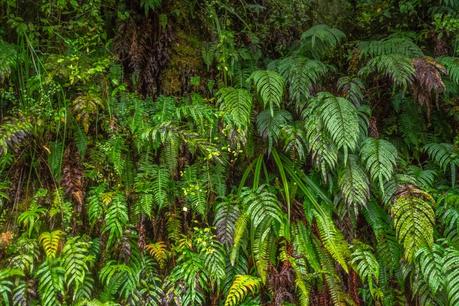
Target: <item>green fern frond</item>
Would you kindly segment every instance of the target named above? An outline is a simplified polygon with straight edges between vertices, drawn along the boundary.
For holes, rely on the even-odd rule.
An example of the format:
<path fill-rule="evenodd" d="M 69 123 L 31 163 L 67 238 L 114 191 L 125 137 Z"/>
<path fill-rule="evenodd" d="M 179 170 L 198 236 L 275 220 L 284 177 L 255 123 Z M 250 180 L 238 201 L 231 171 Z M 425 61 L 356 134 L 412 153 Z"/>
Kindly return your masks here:
<path fill-rule="evenodd" d="M 404 247 L 405 258 L 408 262 L 412 261 L 414 255 L 421 247 L 426 246 L 431 247 L 433 243 L 433 229 L 435 222 L 434 212 L 432 206 L 433 198 L 428 194 L 420 190 L 412 190 L 410 189 L 397 197 L 394 202 L 391 208 L 391 215 L 393 218 L 396 232 L 398 240 Z"/>
<path fill-rule="evenodd" d="M 431 248 L 427 247 L 423 247 L 418 250 L 414 255 L 414 260 L 423 277 L 425 282 L 428 284 L 434 295 L 438 294 L 438 291 L 443 289 L 445 280 L 445 276 L 443 273 L 443 266 L 444 250 L 440 245 L 434 244 Z"/>
<path fill-rule="evenodd" d="M 452 144 L 444 143 L 432 143 L 424 146 L 424 149 L 431 159 L 440 166 L 443 171 L 446 171 L 447 169 L 451 170 L 452 180 L 453 185 L 455 181 L 455 176 L 456 168 L 459 164 L 459 155 L 456 151 L 454 146 Z"/>
<path fill-rule="evenodd" d="M 449 305 L 459 305 L 459 251 L 454 248 L 450 247 L 445 250 L 443 262 L 443 272 L 446 277 L 445 281 L 447 294 L 448 295 Z"/>
<path fill-rule="evenodd" d="M 231 286 L 225 301 L 225 306 L 234 306 L 238 305 L 250 294 L 256 294 L 261 286 L 261 282 L 259 278 L 249 275 L 237 275 L 234 280 Z"/>
<path fill-rule="evenodd" d="M 439 59 L 438 57 L 438 62 L 443 65 L 446 69 L 448 77 L 456 84 L 459 85 L 459 58 L 455 57 L 440 57 Z"/>
<path fill-rule="evenodd" d="M 272 116 L 274 115 L 274 107 L 280 107 L 282 102 L 284 93 L 285 81 L 283 77 L 275 71 L 267 70 L 257 70 L 251 74 L 248 80 L 254 84 L 257 91 L 262 101 L 265 108 L 269 108 Z"/>
<path fill-rule="evenodd" d="M 40 235 L 39 240 L 43 247 L 48 258 L 55 258 L 60 244 L 61 240 L 65 233 L 64 232 L 60 230 L 55 230 L 57 231 L 49 232 L 45 232 Z"/>
<path fill-rule="evenodd" d="M 289 96 L 295 103 L 298 106 L 302 105 L 311 95 L 311 87 L 319 82 L 326 74 L 332 70 L 331 67 L 319 61 L 300 56 L 292 56 L 283 59 L 278 62 L 276 68 L 287 82 L 289 92 Z"/>
<path fill-rule="evenodd" d="M 256 123 L 258 132 L 260 136 L 268 140 L 268 152 L 271 152 L 272 147 L 278 140 L 280 136 L 282 128 L 292 121 L 292 115 L 288 111 L 284 110 L 276 110 L 273 115 L 267 110 L 261 112 L 257 115 L 257 119 Z"/>
<path fill-rule="evenodd" d="M 339 90 L 343 93 L 345 98 L 352 102 L 356 107 L 362 104 L 364 97 L 364 85 L 362 80 L 356 77 L 345 76 L 340 78 L 337 85 Z"/>
<path fill-rule="evenodd" d="M 371 295 L 374 295 L 376 291 L 375 285 L 376 287 L 377 285 L 380 273 L 380 266 L 377 260 L 372 251 L 371 247 L 361 242 L 358 242 L 353 244 L 351 248 L 352 250 L 350 263 L 353 268 L 358 274 L 362 281 L 369 285 Z"/>
<path fill-rule="evenodd" d="M 372 58 L 359 72 L 360 76 L 366 77 L 373 73 L 379 73 L 384 75 L 391 79 L 395 86 L 399 86 L 405 89 L 411 84 L 414 78 L 415 74 L 415 69 L 411 61 L 411 59 L 403 55 L 397 54 L 389 54 L 387 55 L 382 55 Z"/>
<path fill-rule="evenodd" d="M 301 39 L 302 49 L 314 57 L 319 58 L 327 54 L 331 50 L 335 48 L 340 42 L 346 38 L 344 33 L 338 29 L 334 28 L 324 24 L 320 24 L 312 27 L 305 32 L 301 35 Z"/>
<path fill-rule="evenodd" d="M 2 81 L 7 78 L 10 74 L 12 70 L 16 65 L 17 61 L 17 53 L 16 48 L 12 45 L 7 43 L 0 39 L 0 81 Z"/>
<path fill-rule="evenodd" d="M 359 164 L 355 156 L 351 155 L 348 162 L 344 168 L 339 171 L 338 184 L 342 195 L 346 203 L 349 207 L 353 209 L 355 215 L 358 215 L 359 208 L 365 206 L 370 196 L 370 189 L 369 182 L 368 178 L 366 174 Z"/>
<path fill-rule="evenodd" d="M 112 246 L 115 241 L 121 238 L 125 227 L 129 220 L 126 199 L 121 193 L 117 193 L 111 202 L 111 203 L 107 209 L 107 212 L 105 216 L 105 225 L 103 229 L 103 233 L 108 233 L 108 237 L 107 246 Z"/>
<path fill-rule="evenodd" d="M 246 129 L 250 122 L 250 118 L 252 110 L 252 98 L 250 94 L 247 90 L 243 89 L 238 89 L 230 87 L 226 87 L 220 89 L 217 94 L 217 102 L 218 102 L 220 111 L 223 112 L 224 121 L 233 125 L 237 128 Z"/>
<path fill-rule="evenodd" d="M 62 300 L 61 302 L 60 297 L 64 292 L 64 268 L 61 266 L 59 261 L 55 259 L 48 259 L 39 267 L 36 273 L 39 282 L 38 289 L 39 296 L 43 306 L 53 306 L 62 305 Z"/>
<path fill-rule="evenodd" d="M 305 120 L 309 120 L 307 115 L 311 113 L 320 118 L 323 123 L 323 128 L 325 128 L 338 149 L 343 149 L 345 154 L 345 161 L 347 158 L 347 152 L 355 150 L 360 133 L 358 112 L 354 105 L 344 98 L 335 96 L 326 92 L 322 92 L 317 95 L 317 98 L 313 99 L 308 107 L 310 109 L 305 116 Z"/>
<path fill-rule="evenodd" d="M 228 246 L 232 245 L 234 236 L 236 223 L 240 215 L 240 211 L 238 207 L 234 202 L 229 199 L 225 199 L 217 204 L 214 222 L 215 227 L 217 236 L 220 242 Z"/>
<path fill-rule="evenodd" d="M 341 266 L 348 273 L 348 260 L 350 257 L 350 253 L 348 245 L 343 236 L 341 232 L 337 229 L 330 216 L 329 216 L 324 212 L 320 212 L 314 211 L 315 218 L 320 235 L 321 240 L 325 248 L 329 253 Z"/>
<path fill-rule="evenodd" d="M 392 177 L 397 160 L 398 153 L 396 148 L 389 142 L 385 140 L 372 138 L 368 137 L 362 144 L 360 154 L 363 162 L 367 171 L 369 171 L 371 178 L 374 182 L 379 182 L 381 191 L 384 191 L 384 183 Z"/>
<path fill-rule="evenodd" d="M 410 38 L 403 37 L 390 36 L 381 40 L 373 41 L 363 41 L 358 44 L 360 51 L 363 56 L 372 58 L 385 55 L 397 54 L 412 58 L 424 56 L 421 50 Z"/>

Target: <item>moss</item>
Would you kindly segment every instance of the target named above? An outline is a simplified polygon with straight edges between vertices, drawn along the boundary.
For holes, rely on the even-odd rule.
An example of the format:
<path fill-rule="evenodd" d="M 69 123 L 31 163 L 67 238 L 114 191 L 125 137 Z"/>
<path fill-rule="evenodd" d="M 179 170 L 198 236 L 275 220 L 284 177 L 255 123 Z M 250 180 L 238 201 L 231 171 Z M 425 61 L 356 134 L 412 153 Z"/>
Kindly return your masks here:
<path fill-rule="evenodd" d="M 201 43 L 195 36 L 188 34 L 180 30 L 176 34 L 176 38 L 172 49 L 169 64 L 164 70 L 161 75 L 161 88 L 163 93 L 167 95 L 178 95 L 188 91 L 190 77 L 197 74 L 202 69 L 203 63 L 201 57 Z"/>

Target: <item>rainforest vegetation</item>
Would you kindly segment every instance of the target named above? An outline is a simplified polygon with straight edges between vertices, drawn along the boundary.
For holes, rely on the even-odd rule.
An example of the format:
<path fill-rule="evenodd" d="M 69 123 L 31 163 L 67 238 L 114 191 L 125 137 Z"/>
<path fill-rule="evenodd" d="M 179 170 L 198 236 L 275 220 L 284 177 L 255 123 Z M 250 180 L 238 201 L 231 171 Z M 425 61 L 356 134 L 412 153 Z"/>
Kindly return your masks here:
<path fill-rule="evenodd" d="M 459 305 L 459 192 L 457 173 L 459 158 L 459 0 L 0 0 L 0 305 L 108 305 L 276 305 Z"/>

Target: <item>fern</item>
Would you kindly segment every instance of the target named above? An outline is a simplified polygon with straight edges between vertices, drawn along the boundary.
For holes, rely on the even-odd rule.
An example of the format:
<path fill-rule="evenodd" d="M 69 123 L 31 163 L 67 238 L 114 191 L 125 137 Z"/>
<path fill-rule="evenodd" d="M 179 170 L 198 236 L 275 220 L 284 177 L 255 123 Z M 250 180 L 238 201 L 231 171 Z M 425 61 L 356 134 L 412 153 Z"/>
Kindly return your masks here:
<path fill-rule="evenodd" d="M 443 289 L 445 280 L 445 276 L 443 273 L 443 265 L 444 251 L 442 247 L 436 244 L 431 247 L 433 248 L 425 247 L 420 248 L 414 255 L 414 258 L 418 268 L 420 271 L 424 280 L 429 286 L 433 294 L 436 295 L 438 291 Z"/>
<path fill-rule="evenodd" d="M 324 24 L 320 24 L 312 27 L 302 34 L 301 37 L 302 49 L 311 54 L 314 58 L 319 58 L 325 55 L 339 44 L 346 37 L 344 33 L 338 29 L 329 26 Z"/>
<path fill-rule="evenodd" d="M 231 124 L 235 126 L 236 128 L 245 129 L 247 128 L 250 122 L 250 117 L 252 110 L 252 98 L 250 94 L 247 90 L 243 89 L 237 89 L 230 87 L 226 87 L 220 89 L 217 94 L 217 102 L 218 102 L 220 111 L 223 112 L 223 117 L 226 122 Z"/>
<path fill-rule="evenodd" d="M 49 232 L 45 232 L 40 235 L 39 240 L 43 247 L 48 258 L 55 258 L 59 247 L 59 245 L 64 234 L 64 232 L 60 230 L 55 230 L 57 231 Z"/>
<path fill-rule="evenodd" d="M 358 78 L 345 76 L 347 77 L 341 77 L 338 81 L 338 89 L 344 93 L 344 97 L 350 101 L 356 106 L 358 106 L 362 104 L 364 97 L 364 86 L 363 81 Z"/>
<path fill-rule="evenodd" d="M 62 302 L 59 297 L 64 291 L 64 274 L 65 270 L 57 259 L 48 259 L 37 269 L 36 275 L 39 281 L 38 290 L 39 295 L 43 306 L 51 306 L 62 305 Z"/>
<path fill-rule="evenodd" d="M 2 81 L 7 78 L 10 74 L 13 68 L 16 66 L 18 58 L 17 57 L 17 53 L 16 49 L 13 45 L 9 44 L 4 41 L 0 39 L 0 81 Z"/>
<path fill-rule="evenodd" d="M 12 280 L 13 278 L 20 277 L 24 276 L 24 272 L 19 269 L 3 268 L 5 269 L 0 270 L 0 301 L 4 305 L 9 306 L 10 304 L 10 298 L 12 291 L 13 293 L 14 284 Z M 13 299 L 13 305 L 16 303 L 15 299 Z"/>
<path fill-rule="evenodd" d="M 384 191 L 384 183 L 392 177 L 397 160 L 397 156 L 398 156 L 396 148 L 388 141 L 381 139 L 367 138 L 363 143 L 361 148 L 360 155 L 367 171 L 369 171 L 371 179 L 375 182 L 379 183 L 381 191 Z"/>
<path fill-rule="evenodd" d="M 373 73 L 379 73 L 389 77 L 396 86 L 399 86 L 405 89 L 411 84 L 414 78 L 415 74 L 415 70 L 412 64 L 411 59 L 405 56 L 397 54 L 389 54 L 387 55 L 381 55 L 373 58 L 359 71 L 359 75 L 363 76 L 367 76 Z"/>
<path fill-rule="evenodd" d="M 434 212 L 432 208 L 432 197 L 428 194 L 419 190 L 408 190 L 407 192 L 402 194 L 396 198 L 391 208 L 391 215 L 394 220 L 394 225 L 398 239 L 404 247 L 405 259 L 410 262 L 412 261 L 414 255 L 421 247 L 426 246 L 430 247 L 433 243 L 433 228 L 435 221 Z"/>
<path fill-rule="evenodd" d="M 314 211 L 314 215 L 316 220 L 321 240 L 325 248 L 329 253 L 341 266 L 348 273 L 348 266 L 347 262 L 349 257 L 350 257 L 350 253 L 348 245 L 341 233 L 337 229 L 334 224 L 331 218 L 323 212 Z"/>
<path fill-rule="evenodd" d="M 346 157 L 348 152 L 355 150 L 360 133 L 359 124 L 359 120 L 357 110 L 348 100 L 340 97 L 336 97 L 329 93 L 323 92 L 318 94 L 317 98 L 312 100 L 309 106 L 309 110 L 304 117 L 307 121 L 309 113 L 310 115 L 319 117 L 323 123 L 323 128 L 325 128 L 338 149 L 343 149 Z"/>
<path fill-rule="evenodd" d="M 443 65 L 446 69 L 448 76 L 455 84 L 459 85 L 459 58 L 453 57 L 440 57 L 439 59 L 438 57 L 438 62 Z"/>
<path fill-rule="evenodd" d="M 292 116 L 288 111 L 282 110 L 276 110 L 273 115 L 267 110 L 266 110 L 259 113 L 257 117 L 257 128 L 259 135 L 268 140 L 268 152 L 270 152 L 274 143 L 276 143 L 280 136 L 282 128 L 288 124 L 292 120 Z"/>
<path fill-rule="evenodd" d="M 164 268 L 168 257 L 168 255 L 165 242 L 159 241 L 155 243 L 151 243 L 147 245 L 146 246 L 147 251 L 149 252 L 151 256 L 153 256 L 158 263 L 160 267 L 160 268 Z"/>
<path fill-rule="evenodd" d="M 259 290 L 261 283 L 259 278 L 249 275 L 236 275 L 236 276 L 230 288 L 225 302 L 225 306 L 234 306 L 240 304 L 249 293 L 255 294 Z"/>
<path fill-rule="evenodd" d="M 225 199 L 217 204 L 216 208 L 216 212 L 214 222 L 216 229 L 217 236 L 220 242 L 228 246 L 233 245 L 233 240 L 235 229 L 236 222 L 240 215 L 240 211 L 238 207 L 234 202 L 229 199 Z"/>
<path fill-rule="evenodd" d="M 369 286 L 371 294 L 375 296 L 377 283 L 380 275 L 380 266 L 377 260 L 372 251 L 371 247 L 363 243 L 359 242 L 353 245 L 352 248 L 351 259 L 350 263 L 353 268 L 358 274 L 361 279 Z"/>
<path fill-rule="evenodd" d="M 112 244 L 122 236 L 125 225 L 129 222 L 126 200 L 121 193 L 117 193 L 113 199 L 107 210 L 105 217 L 105 225 L 103 231 L 104 233 L 108 233 L 108 237 L 107 246 L 112 246 Z"/>
<path fill-rule="evenodd" d="M 367 176 L 363 169 L 359 165 L 356 156 L 350 156 L 349 161 L 345 167 L 345 168 L 340 171 L 338 181 L 339 186 L 344 199 L 347 205 L 352 208 L 356 216 L 358 215 L 359 207 L 365 207 L 370 195 L 369 181 Z"/>
<path fill-rule="evenodd" d="M 448 295 L 449 305 L 457 305 L 459 302 L 459 251 L 450 247 L 445 250 L 445 254 L 443 260 L 443 272 L 446 277 L 445 279 L 447 295 Z"/>
<path fill-rule="evenodd" d="M 273 117 L 274 114 L 274 107 L 280 107 L 282 102 L 283 98 L 285 83 L 284 79 L 281 75 L 274 71 L 268 70 L 257 70 L 251 74 L 248 80 L 254 84 L 259 95 L 262 101 L 265 108 L 269 108 L 270 112 Z"/>
<path fill-rule="evenodd" d="M 289 96 L 295 103 L 298 106 L 302 105 L 311 95 L 311 87 L 316 84 L 322 79 L 323 79 L 328 72 L 333 69 L 320 61 L 309 59 L 305 57 L 297 56 L 292 56 L 282 59 L 277 63 L 276 68 L 286 81 L 289 89 Z"/>
<path fill-rule="evenodd" d="M 64 278 L 67 288 L 72 288 L 74 293 L 73 297 L 73 301 L 76 301 L 80 291 L 84 289 L 89 292 L 85 293 L 90 296 L 93 285 L 89 280 L 90 274 L 89 270 L 91 266 L 95 261 L 94 256 L 90 255 L 89 250 L 90 243 L 84 241 L 79 237 L 71 237 L 66 243 L 63 249 L 62 256 L 62 264 L 65 270 Z"/>
<path fill-rule="evenodd" d="M 406 37 L 389 36 L 389 37 L 376 41 L 364 41 L 360 42 L 358 46 L 362 55 L 365 57 L 369 57 L 373 58 L 379 56 L 394 54 L 397 54 L 412 58 L 415 57 L 419 57 L 423 56 L 421 49 L 410 39 Z"/>
<path fill-rule="evenodd" d="M 456 168 L 459 164 L 459 156 L 456 152 L 455 148 L 452 144 L 444 143 L 432 143 L 424 146 L 424 149 L 432 160 L 440 166 L 443 171 L 450 170 L 451 174 L 451 182 L 454 186 L 456 179 Z"/>

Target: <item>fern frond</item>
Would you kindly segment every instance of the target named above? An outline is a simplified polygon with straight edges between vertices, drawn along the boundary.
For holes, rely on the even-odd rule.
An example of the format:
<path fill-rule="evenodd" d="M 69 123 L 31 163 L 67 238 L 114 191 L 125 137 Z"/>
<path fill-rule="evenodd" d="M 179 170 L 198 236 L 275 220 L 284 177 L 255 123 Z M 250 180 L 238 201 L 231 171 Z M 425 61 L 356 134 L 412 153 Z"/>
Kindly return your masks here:
<path fill-rule="evenodd" d="M 445 280 L 445 276 L 443 273 L 443 265 L 444 251 L 442 247 L 436 244 L 434 244 L 431 248 L 427 247 L 423 247 L 418 250 L 414 255 L 414 261 L 416 262 L 417 266 L 421 273 L 424 280 L 429 286 L 433 294 L 435 295 L 443 288 Z"/>
<path fill-rule="evenodd" d="M 237 275 L 234 280 L 230 288 L 225 302 L 225 306 L 234 306 L 238 305 L 246 298 L 248 294 L 256 294 L 261 286 L 261 282 L 259 278 L 249 275 Z"/>
<path fill-rule="evenodd" d="M 243 89 L 238 89 L 230 87 L 226 87 L 220 89 L 217 94 L 217 102 L 218 102 L 220 111 L 223 112 L 223 117 L 226 122 L 231 124 L 238 128 L 244 129 L 247 128 L 250 122 L 250 117 L 252 110 L 252 98 L 250 94 L 247 90 Z"/>
<path fill-rule="evenodd" d="M 363 102 L 364 96 L 364 85 L 361 79 L 354 77 L 345 76 L 340 78 L 337 85 L 339 90 L 343 93 L 345 98 L 352 102 L 355 106 L 359 106 Z"/>
<path fill-rule="evenodd" d="M 397 54 L 390 54 L 388 55 L 381 55 L 373 58 L 359 71 L 359 75 L 366 77 L 373 73 L 379 73 L 384 75 L 391 79 L 395 86 L 399 86 L 405 89 L 411 84 L 414 78 L 415 74 L 415 69 L 412 63 L 411 59 L 405 56 Z"/>
<path fill-rule="evenodd" d="M 48 258 L 55 258 L 60 244 L 61 240 L 65 233 L 64 232 L 60 230 L 55 230 L 57 231 L 49 232 L 45 232 L 40 235 L 39 240 L 43 247 Z"/>
<path fill-rule="evenodd" d="M 455 305 L 459 304 L 459 251 L 454 248 L 450 247 L 445 250 L 443 262 L 443 272 L 446 277 L 445 281 L 447 294 L 448 295 L 449 305 Z"/>
<path fill-rule="evenodd" d="M 240 211 L 238 207 L 234 202 L 229 199 L 227 199 L 218 203 L 216 207 L 216 212 L 214 222 L 216 229 L 216 233 L 218 238 L 220 242 L 227 246 L 233 245 L 233 238 L 234 236 L 236 223 L 240 215 Z"/>
<path fill-rule="evenodd" d="M 258 132 L 260 136 L 268 140 L 268 151 L 271 152 L 272 147 L 274 143 L 276 143 L 280 136 L 282 128 L 288 124 L 292 119 L 292 115 L 288 111 L 284 110 L 275 110 L 273 115 L 269 110 L 265 110 L 258 114 L 256 123 Z"/>
<path fill-rule="evenodd" d="M 285 83 L 284 79 L 281 75 L 274 71 L 268 70 L 257 70 L 251 74 L 248 80 L 254 84 L 259 95 L 262 101 L 265 108 L 269 108 L 272 116 L 274 115 L 274 107 L 280 107 L 282 102 L 283 98 Z"/>
<path fill-rule="evenodd" d="M 8 77 L 15 66 L 17 62 L 17 53 L 16 48 L 12 45 L 7 43 L 0 39 L 0 81 L 2 81 Z"/>
<path fill-rule="evenodd" d="M 323 56 L 338 45 L 346 37 L 344 33 L 338 29 L 329 26 L 324 24 L 320 24 L 312 27 L 302 34 L 301 37 L 302 49 L 309 53 L 314 57 L 319 58 Z"/>
<path fill-rule="evenodd" d="M 431 159 L 435 161 L 442 169 L 444 171 L 449 168 L 455 171 L 455 167 L 459 165 L 459 155 L 455 152 L 455 148 L 452 144 L 444 143 L 432 143 L 424 146 L 424 149 Z"/>
<path fill-rule="evenodd" d="M 438 62 L 443 65 L 446 69 L 448 77 L 456 84 L 459 85 L 459 58 L 455 57 L 440 57 L 439 59 L 438 57 Z"/>
<path fill-rule="evenodd" d="M 289 92 L 289 96 L 295 103 L 298 106 L 302 105 L 311 95 L 311 87 L 319 82 L 332 68 L 318 60 L 314 60 L 300 56 L 292 56 L 283 59 L 278 62 L 276 67 L 279 72 L 287 82 Z"/>
<path fill-rule="evenodd" d="M 371 294 L 374 295 L 376 291 L 375 286 L 378 282 L 380 271 L 380 266 L 377 260 L 372 251 L 371 247 L 361 242 L 357 242 L 352 245 L 351 259 L 350 263 L 353 268 L 358 274 L 362 281 L 364 281 L 369 286 Z"/>
<path fill-rule="evenodd" d="M 371 178 L 374 182 L 378 181 L 382 192 L 384 189 L 384 183 L 392 177 L 397 160 L 397 156 L 398 156 L 396 148 L 388 141 L 381 139 L 375 139 L 369 137 L 363 142 L 360 153 L 363 162 L 367 171 L 369 171 Z"/>
<path fill-rule="evenodd" d="M 121 193 L 117 193 L 113 199 L 107 210 L 105 217 L 105 225 L 103 231 L 104 233 L 108 233 L 108 237 L 107 246 L 112 246 L 112 244 L 122 236 L 124 229 L 125 225 L 127 224 L 129 219 L 128 214 L 127 206 L 125 197 Z"/>
<path fill-rule="evenodd" d="M 408 189 L 396 198 L 391 208 L 391 215 L 394 220 L 394 224 L 398 240 L 404 247 L 405 258 L 408 262 L 412 261 L 414 255 L 421 247 L 426 246 L 431 247 L 433 243 L 433 227 L 435 223 L 435 218 L 432 206 L 433 199 L 429 194 L 417 189 Z"/>
<path fill-rule="evenodd" d="M 354 105 L 344 98 L 335 96 L 326 92 L 322 92 L 317 95 L 317 98 L 313 99 L 308 107 L 312 113 L 321 118 L 324 127 L 330 135 L 331 138 L 338 149 L 343 149 L 345 153 L 345 159 L 347 159 L 347 151 L 353 151 L 356 147 L 360 133 L 358 112 Z M 305 119 L 308 119 L 306 114 Z"/>
<path fill-rule="evenodd" d="M 323 212 L 314 211 L 314 215 L 316 220 L 321 240 L 325 248 L 330 254 L 341 266 L 348 273 L 348 266 L 347 262 L 350 256 L 350 253 L 348 245 L 343 236 L 336 227 L 332 220 L 330 216 Z"/>
<path fill-rule="evenodd" d="M 355 156 L 351 155 L 348 162 L 344 168 L 339 173 L 338 184 L 342 195 L 346 203 L 349 207 L 353 209 L 355 216 L 358 216 L 359 207 L 365 207 L 370 195 L 370 190 L 368 177 L 364 171 L 360 166 Z"/>
<path fill-rule="evenodd" d="M 64 291 L 64 269 L 59 263 L 56 259 L 48 259 L 37 269 L 36 275 L 39 281 L 38 290 L 39 295 L 43 306 L 51 306 L 62 305 L 60 298 Z"/>
<path fill-rule="evenodd" d="M 162 241 L 158 241 L 158 242 L 147 244 L 146 247 L 147 250 L 154 259 L 159 263 L 160 267 L 160 268 L 164 268 L 168 257 L 167 249 L 166 244 Z"/>
<path fill-rule="evenodd" d="M 421 50 L 410 38 L 404 37 L 389 36 L 389 37 L 376 41 L 363 41 L 358 44 L 360 51 L 363 56 L 372 58 L 385 55 L 397 54 L 412 58 L 424 56 Z"/>

